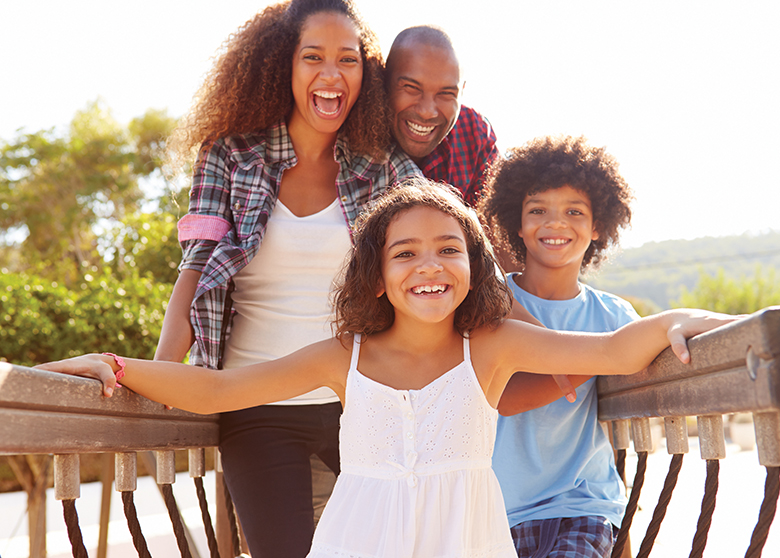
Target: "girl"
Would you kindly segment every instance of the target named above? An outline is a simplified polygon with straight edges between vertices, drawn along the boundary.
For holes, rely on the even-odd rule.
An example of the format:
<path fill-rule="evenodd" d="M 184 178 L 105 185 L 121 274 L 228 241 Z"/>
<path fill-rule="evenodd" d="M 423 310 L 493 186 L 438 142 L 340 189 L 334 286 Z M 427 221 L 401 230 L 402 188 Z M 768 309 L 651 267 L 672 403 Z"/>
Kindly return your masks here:
<path fill-rule="evenodd" d="M 324 385 L 334 390 L 345 405 L 340 436 L 342 472 L 315 534 L 310 557 L 471 558 L 515 556 L 499 487 L 491 466 L 498 402 L 507 381 L 516 370 L 543 373 L 627 374 L 643 369 L 670 342 L 683 362 L 688 360 L 685 338 L 732 321 L 733 317 L 692 310 L 669 311 L 631 324 L 611 334 L 588 334 L 551 331 L 504 318 L 512 303 L 508 288 L 495 273 L 495 260 L 479 224 L 455 193 L 423 179 L 415 179 L 389 191 L 358 223 L 354 246 L 342 284 L 335 292 L 336 336 L 280 359 L 220 373 L 186 365 L 123 359 L 109 355 L 89 355 L 39 366 L 45 369 L 101 379 L 106 397 L 112 394 L 116 379 L 146 397 L 189 411 L 210 413 L 241 408 L 298 395 Z"/>
<path fill-rule="evenodd" d="M 331 338 L 329 289 L 350 248 L 349 227 L 364 204 L 396 180 L 418 172 L 403 153 L 386 153 L 390 140 L 379 45 L 349 0 L 292 0 L 270 6 L 232 35 L 205 81 L 191 111 L 169 143 L 179 160 L 198 147 L 188 213 L 178 224 L 183 253 L 179 277 L 167 309 L 155 360 L 180 362 L 191 349 L 189 362 L 212 369 L 233 368 L 278 358 L 316 341 Z M 303 558 L 309 550 L 314 529 L 310 456 L 320 456 L 314 463 L 338 473 L 338 428 L 341 405 L 334 391 L 325 387 L 268 405 L 223 414 L 220 421 L 220 444 L 225 477 L 254 558 Z"/>

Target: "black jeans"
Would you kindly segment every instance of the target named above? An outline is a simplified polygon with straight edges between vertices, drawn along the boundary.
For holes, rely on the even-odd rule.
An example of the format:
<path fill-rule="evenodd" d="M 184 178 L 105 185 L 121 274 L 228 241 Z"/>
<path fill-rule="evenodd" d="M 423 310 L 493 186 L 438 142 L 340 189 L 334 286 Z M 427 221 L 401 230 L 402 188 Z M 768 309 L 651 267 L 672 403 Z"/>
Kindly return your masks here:
<path fill-rule="evenodd" d="M 250 552 L 253 558 L 304 558 L 310 549 L 314 528 L 310 456 L 316 454 L 335 474 L 339 473 L 338 430 L 342 408 L 340 402 L 326 404 L 289 406 L 269 405 L 221 414 L 220 422 L 220 447 L 225 478 L 248 542 Z"/>

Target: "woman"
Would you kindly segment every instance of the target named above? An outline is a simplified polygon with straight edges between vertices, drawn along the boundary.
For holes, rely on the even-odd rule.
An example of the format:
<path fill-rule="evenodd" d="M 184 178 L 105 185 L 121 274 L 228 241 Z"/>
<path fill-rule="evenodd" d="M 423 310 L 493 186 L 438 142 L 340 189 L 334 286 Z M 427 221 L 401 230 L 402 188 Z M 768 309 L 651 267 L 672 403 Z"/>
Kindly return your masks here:
<path fill-rule="evenodd" d="M 194 170 L 189 213 L 179 222 L 179 239 L 184 249 L 180 272 L 167 311 L 155 359 L 181 361 L 191 346 L 190 362 L 210 368 L 231 368 L 277 358 L 310 343 L 331 337 L 328 290 L 350 247 L 349 226 L 364 205 L 393 182 L 418 172 L 408 157 L 386 153 L 390 138 L 381 74 L 382 62 L 377 40 L 359 18 L 350 0 L 294 0 L 268 7 L 230 38 L 171 144 L 179 157 L 200 146 Z M 317 454 L 332 471 L 338 473 L 338 426 L 341 407 L 335 394 L 326 387 L 283 403 L 223 414 L 219 430 L 224 474 L 254 558 L 304 557 L 309 551 L 314 527 L 309 455 Z"/>

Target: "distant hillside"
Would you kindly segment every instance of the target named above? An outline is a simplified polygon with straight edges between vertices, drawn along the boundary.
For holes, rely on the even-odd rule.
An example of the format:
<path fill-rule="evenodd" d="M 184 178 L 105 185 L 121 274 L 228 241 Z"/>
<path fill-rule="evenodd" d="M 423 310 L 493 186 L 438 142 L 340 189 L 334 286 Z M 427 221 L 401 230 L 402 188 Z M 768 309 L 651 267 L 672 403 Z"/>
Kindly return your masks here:
<path fill-rule="evenodd" d="M 765 273 L 773 267 L 780 278 L 780 231 L 772 231 L 764 234 L 721 237 L 707 237 L 691 240 L 675 240 L 649 243 L 614 254 L 597 271 L 586 276 L 584 281 L 597 288 L 623 296 L 650 300 L 662 309 L 671 308 L 670 303 L 679 299 L 683 286 L 690 290 L 694 288 L 702 271 L 714 275 L 722 268 L 727 277 L 738 279 L 755 276 L 759 266 Z"/>

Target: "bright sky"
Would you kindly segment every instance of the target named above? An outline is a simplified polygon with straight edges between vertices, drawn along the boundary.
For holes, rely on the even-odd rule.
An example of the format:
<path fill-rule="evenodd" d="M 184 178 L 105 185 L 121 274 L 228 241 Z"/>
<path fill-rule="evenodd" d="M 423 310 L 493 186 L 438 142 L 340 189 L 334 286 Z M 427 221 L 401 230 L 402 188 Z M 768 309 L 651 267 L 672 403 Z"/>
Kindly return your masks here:
<path fill-rule="evenodd" d="M 423 22 L 440 25 L 454 38 L 467 81 L 464 102 L 485 114 L 495 126 L 501 149 L 519 145 L 538 135 L 562 133 L 585 136 L 595 145 L 604 146 L 620 161 L 623 174 L 636 193 L 633 228 L 622 237 L 625 248 L 653 240 L 734 234 L 780 229 L 780 101 L 780 3 L 761 1 L 702 1 L 478 0 L 356 0 L 364 16 L 379 37 L 385 52 L 400 29 Z M 20 126 L 29 131 L 64 125 L 89 102 L 101 96 L 121 123 L 143 114 L 149 108 L 166 108 L 173 117 L 185 112 L 211 57 L 226 37 L 266 4 L 266 0 L 216 2 L 199 0 L 138 0 L 120 3 L 101 0 L 27 0 L 23 2 L 1 1 L 0 6 L 0 139 L 10 140 Z"/>

